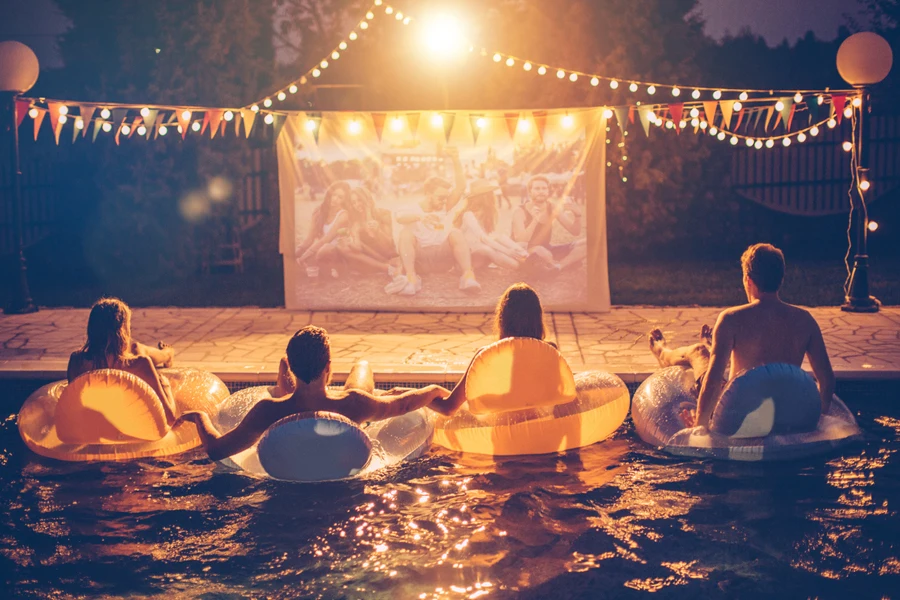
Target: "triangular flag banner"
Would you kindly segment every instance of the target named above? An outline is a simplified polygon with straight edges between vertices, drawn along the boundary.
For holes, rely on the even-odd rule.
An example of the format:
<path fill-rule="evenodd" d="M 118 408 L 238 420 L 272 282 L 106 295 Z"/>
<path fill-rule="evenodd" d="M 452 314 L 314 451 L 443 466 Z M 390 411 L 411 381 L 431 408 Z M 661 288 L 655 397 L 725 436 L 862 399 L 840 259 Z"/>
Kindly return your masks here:
<path fill-rule="evenodd" d="M 148 109 L 148 113 L 145 121 L 145 125 L 147 129 L 147 131 L 145 135 L 146 139 L 150 139 L 150 137 L 156 129 L 156 125 L 159 110 L 155 109 Z"/>
<path fill-rule="evenodd" d="M 736 123 L 734 127 L 734 131 L 738 131 L 744 117 L 745 112 L 747 109 L 742 106 L 742 107 L 738 114 L 738 118 Z"/>
<path fill-rule="evenodd" d="M 30 101 L 22 99 L 17 98 L 15 101 L 16 115 L 16 123 L 17 129 L 23 121 L 29 110 L 31 105 Z"/>
<path fill-rule="evenodd" d="M 219 130 L 223 119 L 224 111 L 220 109 L 211 109 L 206 112 L 209 122 L 211 139 L 215 137 Z"/>
<path fill-rule="evenodd" d="M 138 128 L 142 122 L 142 117 L 136 117 L 131 126 L 129 133 L 127 137 L 130 138 L 135 134 Z"/>
<path fill-rule="evenodd" d="M 407 120 L 411 134 L 416 140 L 418 132 L 421 113 L 407 113 Z"/>
<path fill-rule="evenodd" d="M 635 106 L 630 106 L 629 108 L 628 115 L 628 119 L 629 123 L 634 124 L 635 120 Z"/>
<path fill-rule="evenodd" d="M 120 135 L 122 128 L 125 125 L 124 120 L 123 122 L 120 126 L 116 128 L 114 139 L 117 146 L 120 144 Z"/>
<path fill-rule="evenodd" d="M 99 133 L 102 128 L 103 122 L 100 118 L 94 121 L 92 137 L 92 142 L 95 142 Z"/>
<path fill-rule="evenodd" d="M 715 126 L 715 120 L 716 110 L 718 103 L 715 101 L 704 101 L 703 104 L 704 111 L 707 121 L 711 126 Z"/>
<path fill-rule="evenodd" d="M 112 108 L 113 127 L 118 131 L 126 118 L 128 113 L 128 108 Z"/>
<path fill-rule="evenodd" d="M 470 114 L 469 117 L 470 126 L 473 138 L 473 144 L 477 144 L 478 137 L 480 133 L 480 128 L 478 124 L 479 119 L 483 118 L 483 115 L 479 114 Z"/>
<path fill-rule="evenodd" d="M 841 123 L 844 115 L 843 114 L 846 102 L 846 95 L 832 95 L 832 103 L 834 110 L 834 116 L 839 124 Z"/>
<path fill-rule="evenodd" d="M 683 117 L 684 105 L 683 103 L 670 103 L 668 106 L 672 119 L 677 127 L 678 126 Z"/>
<path fill-rule="evenodd" d="M 59 145 L 59 137 L 64 124 L 64 123 L 58 120 L 56 125 L 53 130 L 55 139 L 56 145 Z"/>
<path fill-rule="evenodd" d="M 60 110 L 63 105 L 61 103 L 48 101 L 47 103 L 50 120 L 51 128 L 56 132 L 60 114 L 61 114 Z"/>
<path fill-rule="evenodd" d="M 541 110 L 539 111 L 533 111 L 532 114 L 536 127 L 536 129 L 542 143 L 543 143 L 544 139 L 544 135 L 546 127 L 547 111 Z"/>
<path fill-rule="evenodd" d="M 639 119 L 642 125 L 645 132 L 645 135 L 649 137 L 649 133 L 651 121 L 651 116 L 655 116 L 651 109 L 640 109 L 638 113 L 639 115 Z"/>
<path fill-rule="evenodd" d="M 81 117 L 78 117 L 75 122 L 76 123 L 80 121 L 83 123 L 83 127 L 80 131 L 73 123 L 72 132 L 72 143 L 74 144 L 78 137 L 80 133 L 84 131 L 87 126 L 84 122 Z"/>
<path fill-rule="evenodd" d="M 504 113 L 504 118 L 511 138 L 515 138 L 515 133 L 518 125 L 519 115 L 518 113 Z"/>
<path fill-rule="evenodd" d="M 788 118 L 787 126 L 787 130 L 790 130 L 793 118 L 795 113 L 796 107 L 796 105 L 792 104 L 789 117 Z"/>
<path fill-rule="evenodd" d="M 240 135 L 240 128 L 242 113 L 242 111 L 237 111 L 233 113 L 233 120 L 235 131 L 235 135 L 238 136 Z"/>
<path fill-rule="evenodd" d="M 449 140 L 455 120 L 455 113 L 451 113 L 442 113 L 442 122 L 445 135 L 445 141 L 449 144 Z"/>
<path fill-rule="evenodd" d="M 240 112 L 241 118 L 243 122 L 245 135 L 246 138 L 249 138 L 253 125 L 255 118 L 257 113 L 256 113 L 249 109 L 241 109 Z"/>
<path fill-rule="evenodd" d="M 371 113 L 371 116 L 378 140 L 381 142 L 382 138 L 382 134 L 386 117 L 386 113 Z"/>
<path fill-rule="evenodd" d="M 285 124 L 287 119 L 286 115 L 280 114 L 274 114 L 273 129 L 273 140 L 276 142 Z"/>
<path fill-rule="evenodd" d="M 820 107 L 818 103 L 818 97 L 814 95 L 809 95 L 805 97 L 806 107 L 809 114 L 809 124 L 817 123 L 819 121 Z"/>
<path fill-rule="evenodd" d="M 618 124 L 623 133 L 627 130 L 628 120 L 627 122 L 628 109 L 623 106 L 615 107 L 614 110 Z"/>
<path fill-rule="evenodd" d="M 86 136 L 94 113 L 97 107 L 90 105 L 79 105 L 79 111 L 83 122 L 82 137 Z"/>
<path fill-rule="evenodd" d="M 186 110 L 176 109 L 175 113 L 178 125 L 181 127 L 181 131 L 183 139 L 185 139 L 190 125 L 191 119 L 191 112 Z M 186 116 L 188 118 L 183 118 Z M 255 113 L 252 114 L 255 116 Z M 251 125 L 252 127 L 252 120 Z M 249 131 L 248 136 L 249 138 Z"/>
<path fill-rule="evenodd" d="M 206 129 L 209 125 L 210 120 L 210 116 L 209 111 L 205 111 L 200 131 L 198 132 L 202 135 L 204 132 L 205 134 Z"/>
<path fill-rule="evenodd" d="M 723 121 L 721 126 L 723 129 L 730 130 L 731 128 L 731 120 L 733 112 L 733 101 L 729 100 L 725 101 L 720 101 L 719 104 L 723 117 Z"/>
<path fill-rule="evenodd" d="M 34 119 L 34 138 L 36 142 L 38 136 L 41 125 L 47 113 L 47 110 L 42 108 L 36 108 L 37 112 L 37 115 Z"/>
<path fill-rule="evenodd" d="M 766 110 L 766 115 L 764 127 L 764 132 L 768 132 L 770 127 L 771 119 L 775 111 L 774 105 L 770 105 Z"/>
<path fill-rule="evenodd" d="M 783 103 L 783 107 L 780 113 L 784 126 L 786 132 L 790 128 L 790 119 L 793 112 L 793 107 L 794 103 L 793 98 L 789 97 L 784 98 L 779 99 Z"/>
<path fill-rule="evenodd" d="M 764 111 L 761 107 L 757 109 L 753 109 L 756 115 L 755 120 L 753 126 L 754 131 L 758 128 L 761 117 Z"/>

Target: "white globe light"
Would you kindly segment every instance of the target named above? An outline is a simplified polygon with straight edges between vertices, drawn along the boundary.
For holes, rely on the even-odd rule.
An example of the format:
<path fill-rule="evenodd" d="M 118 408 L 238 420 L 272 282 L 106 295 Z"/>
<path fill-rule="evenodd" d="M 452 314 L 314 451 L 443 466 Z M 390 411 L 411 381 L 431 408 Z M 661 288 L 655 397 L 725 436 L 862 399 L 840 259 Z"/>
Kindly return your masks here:
<path fill-rule="evenodd" d="M 717 90 L 713 92 L 713 98 L 716 100 L 720 100 L 722 96 L 722 92 L 718 90 Z"/>
<path fill-rule="evenodd" d="M 596 77 L 592 77 L 591 81 L 590 79 L 590 84 L 595 87 L 599 85 L 599 79 Z"/>
<path fill-rule="evenodd" d="M 147 107 L 143 107 L 140 111 L 140 115 L 145 119 L 149 116 L 150 112 L 149 108 Z"/>
<path fill-rule="evenodd" d="M 610 84 L 610 88 L 614 90 L 618 88 L 619 86 L 619 82 L 616 80 L 611 80 L 609 86 Z"/>
<path fill-rule="evenodd" d="M 144 125 L 140 125 L 137 129 L 137 131 L 138 135 L 143 136 L 145 135 L 147 130 L 145 126 Z"/>
<path fill-rule="evenodd" d="M 165 125 L 161 125 L 159 129 L 159 135 L 164 136 L 167 134 L 168 130 L 166 126 Z"/>
<path fill-rule="evenodd" d="M 191 129 L 195 132 L 196 132 L 200 131 L 201 127 L 201 123 L 198 121 L 194 121 L 191 125 Z"/>
<path fill-rule="evenodd" d="M 635 83 L 631 83 L 629 86 L 629 91 L 632 92 L 637 92 L 638 90 L 638 85 Z"/>
<path fill-rule="evenodd" d="M 852 85 L 859 86 L 873 85 L 882 81 L 891 70 L 893 58 L 891 47 L 886 40 L 877 34 L 870 32 L 860 32 L 849 37 L 841 45 L 837 54 L 837 66 L 839 73 L 843 79 Z"/>
<path fill-rule="evenodd" d="M 271 113 L 265 115 L 264 120 L 265 123 L 271 125 L 274 121 L 274 117 Z"/>
<path fill-rule="evenodd" d="M 225 121 L 229 122 L 233 120 L 234 116 L 233 112 L 229 110 L 224 113 L 223 117 Z"/>
<path fill-rule="evenodd" d="M 64 105 L 59 108 L 59 114 L 64 116 L 68 114 L 68 107 Z"/>
<path fill-rule="evenodd" d="M 544 66 L 540 66 L 538 69 L 538 74 L 541 75 L 545 75 L 547 71 L 546 67 Z"/>
<path fill-rule="evenodd" d="M 733 145 L 737 145 L 739 140 L 738 139 L 738 138 L 733 136 L 730 140 L 730 144 Z M 725 136 L 723 132 L 720 132 L 718 139 L 723 140 L 725 139 Z"/>
<path fill-rule="evenodd" d="M 774 147 L 774 142 L 772 139 L 768 139 L 765 144 L 766 148 L 770 148 Z"/>
<path fill-rule="evenodd" d="M 681 92 L 679 88 L 675 87 L 676 88 L 672 88 L 671 92 L 673 96 L 677 97 L 680 96 Z"/>
<path fill-rule="evenodd" d="M 786 137 L 787 138 L 784 138 L 782 142 L 785 147 L 787 147 L 791 145 L 791 139 Z"/>
<path fill-rule="evenodd" d="M 105 122 L 102 126 L 102 130 L 107 133 L 111 131 L 112 127 L 112 126 L 109 122 Z"/>
<path fill-rule="evenodd" d="M 700 90 L 696 89 L 692 92 L 692 98 L 695 99 L 695 100 L 700 98 L 701 94 Z"/>
<path fill-rule="evenodd" d="M 807 137 L 805 133 L 802 132 L 798 134 L 797 138 L 798 142 L 802 143 L 806 141 Z"/>
<path fill-rule="evenodd" d="M 60 114 L 58 121 L 59 124 L 65 124 L 67 121 L 68 120 L 66 115 L 64 114 Z"/>
<path fill-rule="evenodd" d="M 285 92 L 282 91 L 277 94 L 277 97 L 279 101 L 283 101 L 286 99 L 286 95 Z"/>
<path fill-rule="evenodd" d="M 0 91 L 5 91 L 19 93 L 25 92 L 32 88 L 37 81 L 40 69 L 38 59 L 32 50 L 26 45 L 16 41 L 2 41 L 0 45 Z"/>
<path fill-rule="evenodd" d="M 110 118 L 111 113 L 108 108 L 103 108 L 100 113 L 101 118 L 106 119 Z"/>

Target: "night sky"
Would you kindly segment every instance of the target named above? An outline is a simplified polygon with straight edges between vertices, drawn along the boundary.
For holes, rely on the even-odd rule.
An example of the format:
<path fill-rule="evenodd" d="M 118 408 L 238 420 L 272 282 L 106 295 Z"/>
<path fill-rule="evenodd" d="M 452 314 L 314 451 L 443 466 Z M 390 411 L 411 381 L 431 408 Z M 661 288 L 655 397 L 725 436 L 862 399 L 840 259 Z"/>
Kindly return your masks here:
<path fill-rule="evenodd" d="M 844 13 L 856 14 L 857 6 L 855 0 L 699 0 L 699 11 L 707 22 L 706 33 L 719 40 L 726 32 L 737 33 L 745 27 L 763 36 L 770 45 L 776 45 L 786 38 L 792 43 L 810 29 L 821 39 L 831 40 L 835 38 L 839 26 L 845 22 Z M 67 22 L 60 14 L 52 0 L 15 0 L 4 4 L 4 22 L 0 27 L 0 40 L 16 39 L 31 46 L 35 51 L 42 65 L 50 68 L 62 66 L 55 48 L 55 37 L 66 30 Z"/>

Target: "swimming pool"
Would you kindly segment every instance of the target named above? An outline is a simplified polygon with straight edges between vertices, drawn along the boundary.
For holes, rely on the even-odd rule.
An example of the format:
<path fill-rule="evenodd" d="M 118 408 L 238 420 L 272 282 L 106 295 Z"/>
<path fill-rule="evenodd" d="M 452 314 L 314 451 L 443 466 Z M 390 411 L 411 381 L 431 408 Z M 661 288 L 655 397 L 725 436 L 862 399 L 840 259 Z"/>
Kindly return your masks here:
<path fill-rule="evenodd" d="M 846 398 L 867 435 L 866 441 L 830 457 L 780 464 L 745 464 L 675 459 L 642 445 L 629 422 L 611 440 L 565 455 L 494 460 L 433 450 L 426 458 L 364 482 L 294 485 L 221 473 L 198 453 L 162 460 L 99 464 L 57 463 L 31 455 L 19 439 L 11 409 L 0 429 L 0 567 L 6 581 L 4 597 L 89 596 L 403 598 L 567 598 L 638 597 L 654 591 L 653 598 L 738 597 L 891 597 L 900 591 L 900 422 L 895 385 L 891 394 L 858 392 Z"/>

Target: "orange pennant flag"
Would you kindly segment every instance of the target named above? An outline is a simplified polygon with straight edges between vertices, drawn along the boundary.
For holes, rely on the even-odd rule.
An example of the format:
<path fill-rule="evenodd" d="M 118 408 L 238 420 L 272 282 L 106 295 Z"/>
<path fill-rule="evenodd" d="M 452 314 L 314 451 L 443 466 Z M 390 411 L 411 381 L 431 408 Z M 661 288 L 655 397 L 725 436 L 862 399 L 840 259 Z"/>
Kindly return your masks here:
<path fill-rule="evenodd" d="M 376 133 L 379 143 L 382 139 L 382 134 L 384 126 L 386 115 L 385 113 L 371 113 L 371 116 Z"/>
<path fill-rule="evenodd" d="M 91 105 L 80 105 L 79 110 L 83 123 L 82 133 L 82 137 L 87 136 L 88 127 L 91 121 L 96 108 L 95 106 Z"/>
<path fill-rule="evenodd" d="M 510 137 L 514 139 L 516 130 L 518 125 L 519 113 L 505 113 L 504 116 Z"/>
<path fill-rule="evenodd" d="M 190 125 L 191 119 L 191 111 L 187 110 L 176 109 L 175 112 L 178 124 L 181 128 L 182 137 L 185 139 L 187 134 L 188 129 Z"/>
<path fill-rule="evenodd" d="M 128 135 L 128 138 L 131 138 L 135 133 L 143 120 L 141 116 L 137 116 L 133 122 Z"/>
<path fill-rule="evenodd" d="M 745 114 L 746 108 L 742 106 L 742 107 L 738 114 L 738 118 L 734 128 L 734 131 L 738 131 L 740 127 L 743 120 Z"/>
<path fill-rule="evenodd" d="M 723 117 L 722 128 L 730 131 L 731 125 L 731 120 L 733 112 L 733 106 L 734 102 L 730 100 L 719 101 L 719 106 L 722 112 Z"/>
<path fill-rule="evenodd" d="M 442 122 L 445 135 L 445 139 L 446 143 L 449 143 L 449 139 L 452 131 L 455 120 L 455 113 L 447 112 L 442 114 Z"/>
<path fill-rule="evenodd" d="M 233 113 L 233 119 L 235 131 L 235 135 L 238 136 L 240 135 L 240 125 L 241 121 L 242 111 L 237 111 Z"/>
<path fill-rule="evenodd" d="M 764 126 L 764 131 L 768 132 L 770 125 L 771 119 L 775 111 L 774 105 L 772 105 L 767 108 L 766 112 L 766 116 Z"/>
<path fill-rule="evenodd" d="M 716 111 L 718 104 L 716 101 L 704 101 L 703 104 L 704 111 L 707 121 L 711 126 L 715 126 L 715 119 Z"/>
<path fill-rule="evenodd" d="M 257 113 L 249 109 L 241 109 L 240 112 L 244 127 L 245 137 L 249 138 L 252 130 L 255 119 Z"/>
<path fill-rule="evenodd" d="M 36 141 L 38 137 L 39 131 L 42 123 L 47 113 L 46 109 L 34 107 L 37 111 L 37 115 L 34 119 L 34 140 Z"/>
<path fill-rule="evenodd" d="M 547 116 L 547 111 L 540 110 L 542 111 L 533 111 L 532 116 L 535 122 L 536 128 L 541 141 L 542 143 L 544 140 L 544 136 L 546 124 Z"/>
<path fill-rule="evenodd" d="M 49 112 L 51 128 L 56 132 L 59 119 L 61 113 L 60 111 L 63 105 L 62 103 L 48 101 L 48 112 Z"/>
<path fill-rule="evenodd" d="M 420 121 L 421 113 L 407 113 L 407 120 L 409 128 L 413 135 L 413 139 L 417 138 L 418 130 Z"/>
<path fill-rule="evenodd" d="M 206 114 L 209 122 L 211 139 L 214 139 L 219 130 L 223 119 L 224 111 L 220 109 L 209 109 Z"/>

